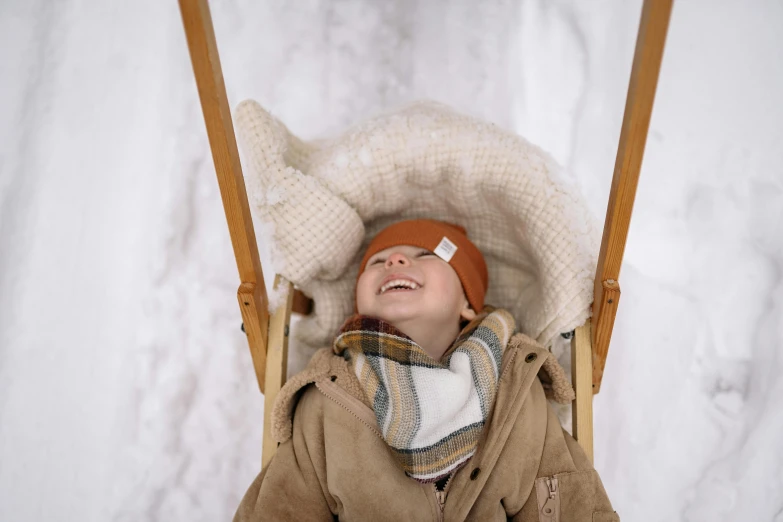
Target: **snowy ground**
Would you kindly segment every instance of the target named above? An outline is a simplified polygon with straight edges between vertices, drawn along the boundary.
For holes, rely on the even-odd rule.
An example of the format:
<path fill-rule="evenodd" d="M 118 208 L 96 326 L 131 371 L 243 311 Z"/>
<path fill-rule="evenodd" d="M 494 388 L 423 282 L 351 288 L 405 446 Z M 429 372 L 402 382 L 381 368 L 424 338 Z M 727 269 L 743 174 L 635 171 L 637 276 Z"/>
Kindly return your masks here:
<path fill-rule="evenodd" d="M 228 520 L 259 466 L 263 412 L 235 301 L 237 278 L 176 2 L 131 2 L 4 0 L 0 6 L 0 521 Z M 621 283 L 623 294 L 602 392 L 595 400 L 596 465 L 618 511 L 625 521 L 783 521 L 783 378 L 783 87 L 783 4 L 776 0 L 679 0 L 675 6 Z M 230 102 L 255 97 L 304 137 L 316 137 L 382 108 L 426 96 L 516 130 L 546 148 L 573 171 L 596 214 L 604 217 L 640 8 L 639 0 L 477 2 L 336 0 L 283 1 L 213 0 L 212 9 Z"/>

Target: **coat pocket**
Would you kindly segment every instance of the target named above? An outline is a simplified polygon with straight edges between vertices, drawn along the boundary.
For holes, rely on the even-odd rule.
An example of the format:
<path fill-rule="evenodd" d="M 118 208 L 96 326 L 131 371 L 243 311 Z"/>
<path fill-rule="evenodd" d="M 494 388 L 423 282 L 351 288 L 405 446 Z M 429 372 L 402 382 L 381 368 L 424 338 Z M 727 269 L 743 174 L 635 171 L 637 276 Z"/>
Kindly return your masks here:
<path fill-rule="evenodd" d="M 535 483 L 536 497 L 538 505 L 539 522 L 619 522 L 619 517 L 613 510 L 596 470 L 583 471 L 562 473 L 547 477 L 538 478 Z"/>

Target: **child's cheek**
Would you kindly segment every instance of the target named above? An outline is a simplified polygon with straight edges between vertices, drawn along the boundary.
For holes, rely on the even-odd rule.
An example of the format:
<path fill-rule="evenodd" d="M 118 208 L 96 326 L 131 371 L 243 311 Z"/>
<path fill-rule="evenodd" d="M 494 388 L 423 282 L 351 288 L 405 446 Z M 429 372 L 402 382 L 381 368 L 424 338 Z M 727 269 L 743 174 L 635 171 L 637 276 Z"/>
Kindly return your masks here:
<path fill-rule="evenodd" d="M 357 304 L 357 312 L 362 313 L 366 312 L 367 302 L 371 297 L 374 292 L 372 278 L 365 271 L 357 282 L 357 290 L 356 294 Z"/>

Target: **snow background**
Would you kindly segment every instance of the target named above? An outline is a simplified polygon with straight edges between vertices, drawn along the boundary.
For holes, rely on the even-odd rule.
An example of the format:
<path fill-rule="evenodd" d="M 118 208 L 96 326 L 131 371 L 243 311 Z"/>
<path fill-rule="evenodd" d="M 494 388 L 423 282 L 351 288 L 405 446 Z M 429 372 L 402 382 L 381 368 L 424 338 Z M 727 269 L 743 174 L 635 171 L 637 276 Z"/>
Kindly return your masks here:
<path fill-rule="evenodd" d="M 263 412 L 235 298 L 238 280 L 176 2 L 71 0 L 4 0 L 0 5 L 0 521 L 228 520 L 259 467 Z M 783 5 L 777 0 L 680 0 L 675 4 L 621 280 L 623 294 L 601 394 L 595 398 L 596 465 L 617 511 L 627 521 L 783 521 L 783 411 L 776 400 L 783 394 L 783 107 Z M 604 217 L 640 12 L 640 0 L 492 0 L 484 2 L 333 0 L 282 1 L 213 0 L 211 5 L 230 103 L 253 97 L 284 120 L 295 133 L 311 139 L 380 110 L 419 98 L 435 99 L 513 129 L 550 151 L 574 173 L 595 214 Z"/>

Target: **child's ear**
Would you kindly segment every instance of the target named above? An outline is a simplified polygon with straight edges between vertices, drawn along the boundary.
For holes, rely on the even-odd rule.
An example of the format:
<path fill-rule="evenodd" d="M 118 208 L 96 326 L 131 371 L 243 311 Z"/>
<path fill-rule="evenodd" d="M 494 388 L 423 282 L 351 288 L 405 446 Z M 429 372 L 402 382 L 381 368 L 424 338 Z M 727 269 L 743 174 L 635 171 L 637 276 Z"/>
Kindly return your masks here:
<path fill-rule="evenodd" d="M 473 320 L 477 315 L 470 305 L 466 300 L 463 308 L 460 315 L 462 319 L 469 321 Z"/>

